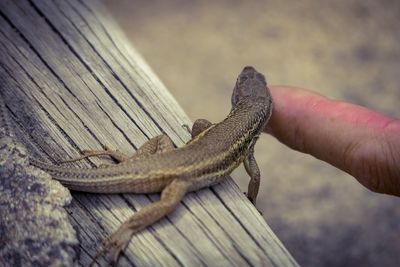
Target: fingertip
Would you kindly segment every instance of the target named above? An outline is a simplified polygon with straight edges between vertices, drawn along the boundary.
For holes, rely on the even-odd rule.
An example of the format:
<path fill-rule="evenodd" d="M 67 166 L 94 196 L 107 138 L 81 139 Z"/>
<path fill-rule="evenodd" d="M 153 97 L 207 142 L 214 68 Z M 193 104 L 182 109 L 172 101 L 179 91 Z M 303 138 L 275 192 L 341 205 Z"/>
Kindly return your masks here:
<path fill-rule="evenodd" d="M 399 178 L 391 179 L 398 176 L 398 164 L 389 164 L 384 161 L 384 154 L 394 154 L 388 149 L 382 149 L 383 142 L 390 139 L 390 145 L 400 150 L 400 142 L 397 137 L 400 133 L 400 124 L 399 120 L 360 106 L 330 99 L 308 90 L 299 88 L 284 86 L 269 86 L 274 103 L 274 107 L 270 121 L 264 131 L 274 136 L 284 144 L 296 150 L 309 154 L 351 174 L 365 185 L 376 179 L 370 169 L 381 170 L 382 166 L 388 171 L 378 173 L 385 173 L 381 184 L 385 184 L 384 189 L 376 188 L 372 185 L 367 187 L 374 191 L 385 192 L 391 192 L 387 185 L 393 185 L 397 189 L 400 185 Z M 395 161 L 400 161 L 399 155 Z M 357 148 L 350 151 L 349 148 Z"/>
<path fill-rule="evenodd" d="M 296 150 L 309 153 L 309 151 L 305 151 L 305 143 L 308 137 L 307 132 L 314 127 L 315 113 L 313 110 L 317 109 L 319 105 L 327 99 L 320 95 L 309 90 L 295 87 L 285 86 L 270 86 L 270 89 L 274 104 L 271 119 L 263 131 L 274 136 L 283 143 Z"/>

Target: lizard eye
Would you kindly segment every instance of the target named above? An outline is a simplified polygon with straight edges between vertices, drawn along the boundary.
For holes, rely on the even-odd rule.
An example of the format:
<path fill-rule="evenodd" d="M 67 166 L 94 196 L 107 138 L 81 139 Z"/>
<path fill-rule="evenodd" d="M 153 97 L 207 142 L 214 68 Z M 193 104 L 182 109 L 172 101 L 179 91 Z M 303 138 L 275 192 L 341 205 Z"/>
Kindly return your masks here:
<path fill-rule="evenodd" d="M 248 78 L 247 76 L 241 76 L 239 79 L 239 83 L 241 83 L 245 82 Z"/>
<path fill-rule="evenodd" d="M 266 83 L 266 81 L 264 75 L 263 75 L 259 73 L 256 74 L 256 78 L 259 82 L 260 81 L 264 83 Z"/>

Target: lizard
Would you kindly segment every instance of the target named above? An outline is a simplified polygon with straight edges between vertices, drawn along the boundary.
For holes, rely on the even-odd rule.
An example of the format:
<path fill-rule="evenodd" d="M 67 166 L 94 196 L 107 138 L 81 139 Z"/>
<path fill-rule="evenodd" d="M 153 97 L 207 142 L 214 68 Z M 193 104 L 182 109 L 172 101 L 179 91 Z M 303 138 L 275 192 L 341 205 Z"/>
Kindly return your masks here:
<path fill-rule="evenodd" d="M 71 190 L 96 193 L 154 193 L 161 192 L 160 200 L 146 206 L 134 214 L 115 231 L 103 241 L 103 246 L 93 259 L 91 266 L 100 255 L 108 254 L 108 262 L 115 263 L 118 259 L 120 254 L 125 248 L 134 234 L 159 220 L 174 210 L 187 192 L 214 185 L 223 179 L 242 163 L 250 177 L 247 195 L 248 199 L 255 205 L 260 183 L 260 172 L 254 156 L 254 146 L 260 134 L 269 120 L 272 112 L 273 101 L 264 76 L 250 66 L 246 66 L 239 75 L 233 90 L 231 100 L 232 108 L 228 115 L 223 121 L 214 124 L 204 119 L 197 119 L 190 130 L 192 138 L 180 148 L 175 148 L 171 139 L 165 135 L 161 135 L 154 137 L 142 145 L 133 156 L 128 156 L 118 151 L 107 148 L 103 150 L 84 150 L 83 156 L 64 162 L 71 162 L 94 156 L 108 155 L 119 163 L 105 167 L 93 168 L 74 168 L 55 165 L 43 162 L 36 159 L 31 159 L 31 164 L 42 169 Z"/>

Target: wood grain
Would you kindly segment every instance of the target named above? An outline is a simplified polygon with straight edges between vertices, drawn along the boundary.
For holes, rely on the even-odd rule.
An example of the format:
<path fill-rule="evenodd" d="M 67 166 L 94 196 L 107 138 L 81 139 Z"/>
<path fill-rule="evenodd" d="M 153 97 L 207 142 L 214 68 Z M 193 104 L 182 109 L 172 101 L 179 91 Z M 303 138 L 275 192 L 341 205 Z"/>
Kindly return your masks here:
<path fill-rule="evenodd" d="M 98 2 L 74 0 L 68 1 L 22 1 L 0 1 L 0 65 L 1 93 L 17 127 L 17 133 L 29 149 L 30 154 L 47 161 L 54 162 L 76 156 L 84 149 L 100 149 L 105 145 L 129 154 L 151 137 L 163 133 L 167 134 L 177 146 L 182 145 L 190 136 L 180 125 L 190 123 L 188 118 L 171 95 L 145 62 L 129 43 L 107 12 Z M 224 182 L 211 188 L 188 194 L 176 210 L 165 219 L 134 236 L 120 261 L 120 265 L 158 266 L 298 266 L 295 261 L 270 229 L 256 209 L 247 200 L 230 177 Z M 105 195 L 74 193 L 74 200 L 68 209 L 71 222 L 79 231 L 81 254 L 79 261 L 80 265 L 87 265 L 98 248 L 103 238 L 113 231 L 137 210 L 158 199 L 159 195 L 131 195 L 127 194 Z M 95 166 L 107 160 L 95 159 L 74 164 L 76 166 Z"/>

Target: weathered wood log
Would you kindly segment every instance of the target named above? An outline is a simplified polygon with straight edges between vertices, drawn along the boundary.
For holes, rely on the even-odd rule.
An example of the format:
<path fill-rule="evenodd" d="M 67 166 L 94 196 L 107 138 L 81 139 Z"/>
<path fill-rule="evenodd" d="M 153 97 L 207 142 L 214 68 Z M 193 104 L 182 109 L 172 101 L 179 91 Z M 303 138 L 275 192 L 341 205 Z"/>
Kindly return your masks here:
<path fill-rule="evenodd" d="M 0 66 L 1 94 L 15 124 L 18 136 L 27 147 L 30 155 L 52 163 L 78 156 L 83 149 L 100 149 L 105 146 L 118 149 L 129 154 L 151 137 L 165 132 L 177 146 L 181 145 L 190 137 L 182 125 L 191 123 L 178 104 L 140 56 L 129 44 L 106 10 L 96 1 L 64 0 L 48 1 L 22 0 L 18 1 L 0 1 Z M 119 263 L 125 265 L 153 266 L 157 265 L 170 266 L 298 266 L 295 261 L 272 232 L 261 216 L 231 179 L 227 178 L 225 182 L 211 188 L 188 194 L 176 211 L 166 218 L 134 236 Z M 81 255 L 79 261 L 80 265 L 87 265 L 100 246 L 102 239 L 113 231 L 137 210 L 158 199 L 159 195 L 132 195 L 128 194 L 100 195 L 73 192 L 73 202 L 68 208 L 71 224 L 79 230 Z M 106 160 L 94 158 L 74 165 L 95 167 Z"/>

